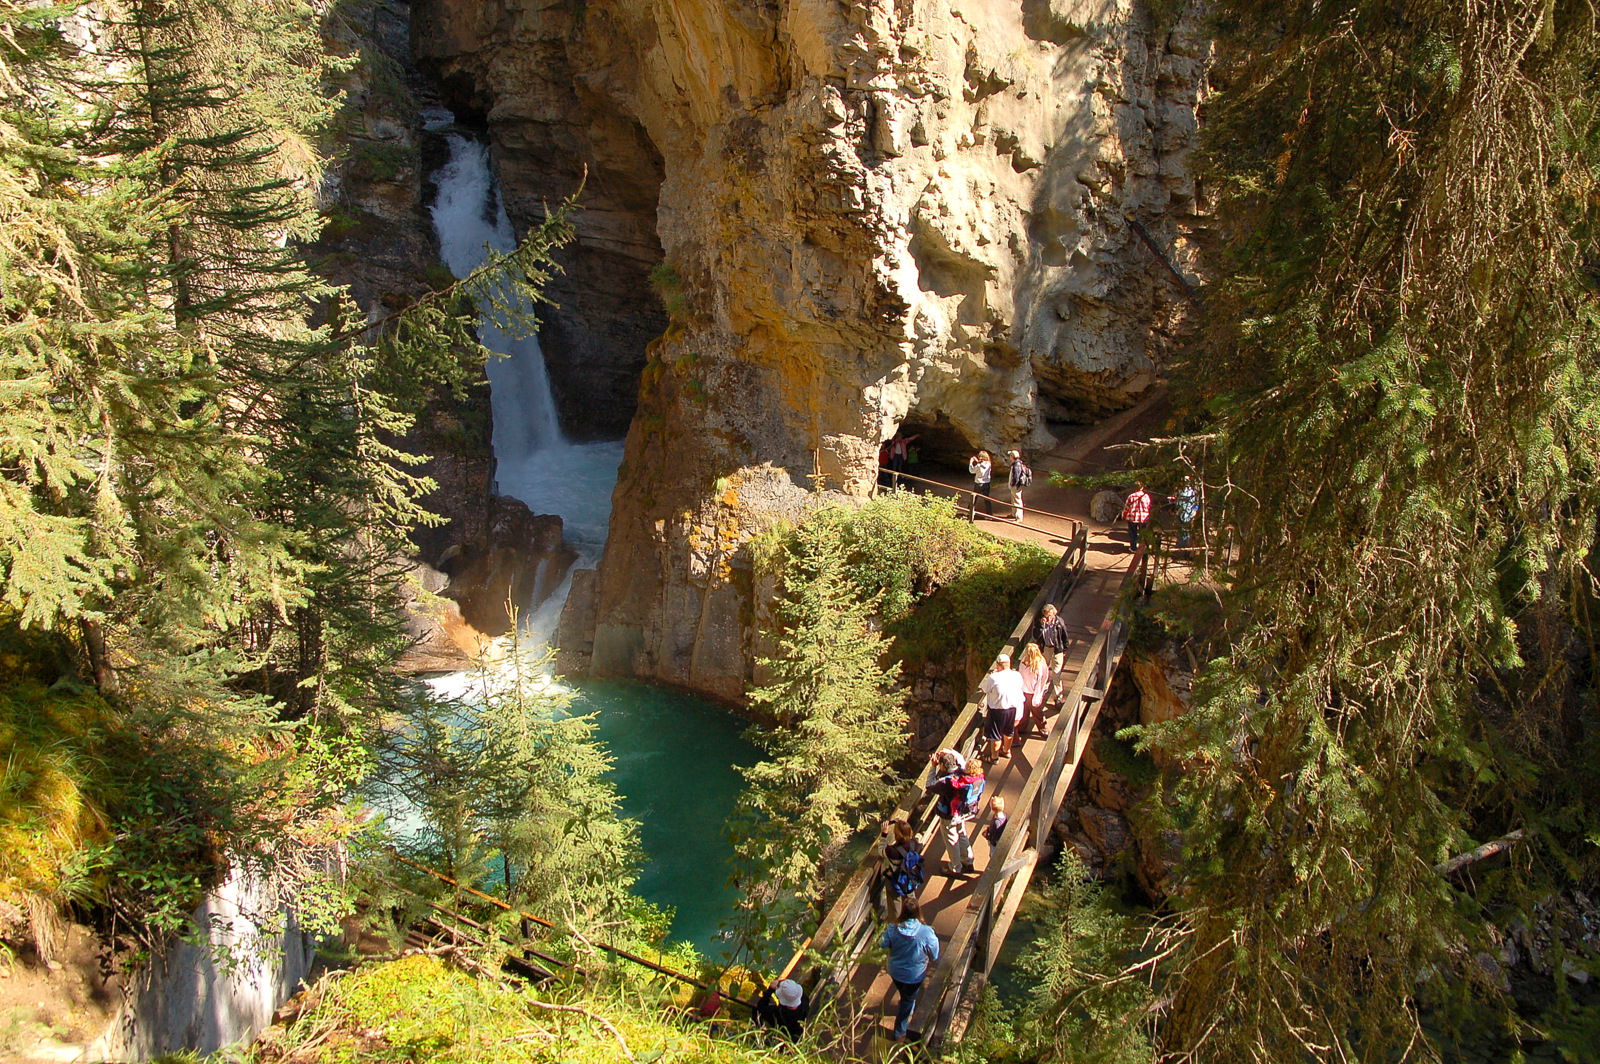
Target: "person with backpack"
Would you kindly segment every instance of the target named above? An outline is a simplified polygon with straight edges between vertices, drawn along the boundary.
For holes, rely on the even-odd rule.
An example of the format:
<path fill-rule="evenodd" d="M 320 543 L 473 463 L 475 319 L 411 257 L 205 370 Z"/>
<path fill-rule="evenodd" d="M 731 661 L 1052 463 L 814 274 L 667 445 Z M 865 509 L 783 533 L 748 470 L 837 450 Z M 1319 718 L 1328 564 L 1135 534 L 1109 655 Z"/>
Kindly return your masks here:
<path fill-rule="evenodd" d="M 916 1000 L 930 965 L 939 958 L 940 950 L 937 936 L 932 927 L 920 921 L 920 909 L 916 900 L 908 897 L 902 901 L 899 921 L 884 930 L 879 944 L 888 951 L 887 972 L 900 995 L 893 1032 L 894 1040 L 906 1039 L 908 1025 L 915 1008 Z"/>
<path fill-rule="evenodd" d="M 962 769 L 939 776 L 927 790 L 937 796 L 935 812 L 946 820 L 946 832 L 948 872 L 952 876 L 963 876 L 973 863 L 971 840 L 965 828 L 976 814 L 986 783 L 982 761 L 975 758 L 968 761 Z"/>
<path fill-rule="evenodd" d="M 1008 480 L 1014 513 L 1013 521 L 1022 522 L 1024 515 L 1023 489 L 1032 483 L 1032 470 L 1024 463 L 1018 450 L 1013 449 L 1007 453 L 1011 463 Z"/>
<path fill-rule="evenodd" d="M 895 911 L 900 899 L 916 895 L 921 890 L 926 878 L 925 859 L 919 847 L 914 829 L 902 818 L 885 825 L 883 859 L 876 890 L 878 902 L 887 919 L 889 914 Z"/>

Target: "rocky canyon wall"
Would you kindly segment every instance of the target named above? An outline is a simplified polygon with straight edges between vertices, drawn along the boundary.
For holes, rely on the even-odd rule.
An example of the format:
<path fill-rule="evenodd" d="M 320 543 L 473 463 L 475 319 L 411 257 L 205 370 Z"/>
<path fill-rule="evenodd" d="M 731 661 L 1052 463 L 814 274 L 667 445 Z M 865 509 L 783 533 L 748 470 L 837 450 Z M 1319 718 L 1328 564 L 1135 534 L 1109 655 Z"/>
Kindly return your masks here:
<path fill-rule="evenodd" d="M 1129 0 L 418 0 L 413 43 L 456 100 L 480 110 L 493 136 L 509 209 L 525 221 L 589 169 L 571 288 L 556 292 L 579 324 L 545 330 L 559 391 L 565 362 L 594 365 L 604 403 L 622 404 L 629 343 L 644 356 L 606 555 L 597 575 L 578 581 L 562 633 L 567 666 L 644 676 L 739 700 L 749 671 L 752 598 L 740 548 L 753 532 L 830 494 L 861 497 L 871 490 L 878 444 L 898 427 L 921 434 L 925 453 L 952 456 L 972 446 L 1037 448 L 1050 443 L 1049 421 L 1088 420 L 1129 404 L 1156 379 L 1184 307 L 1167 267 L 1138 239 L 1127 220 L 1138 222 L 1183 271 L 1190 272 L 1201 221 L 1188 162 L 1208 48 L 1191 5 L 1161 5 L 1162 14 Z M 644 277 L 660 255 L 654 276 L 671 318 L 663 320 Z"/>

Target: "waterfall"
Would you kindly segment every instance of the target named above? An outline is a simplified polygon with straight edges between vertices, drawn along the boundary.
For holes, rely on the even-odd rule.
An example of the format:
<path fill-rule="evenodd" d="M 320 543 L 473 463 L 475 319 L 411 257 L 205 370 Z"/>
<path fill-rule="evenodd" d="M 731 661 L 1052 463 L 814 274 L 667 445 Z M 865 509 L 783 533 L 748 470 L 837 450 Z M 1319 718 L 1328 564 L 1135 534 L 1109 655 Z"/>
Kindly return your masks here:
<path fill-rule="evenodd" d="M 605 539 L 610 513 L 610 500 L 622 454 L 623 442 L 573 443 L 562 436 L 542 352 L 536 336 L 515 339 L 491 310 L 480 320 L 479 339 L 487 349 L 504 356 L 490 359 L 487 370 L 490 385 L 497 492 L 522 500 L 535 513 L 558 514 L 563 518 L 565 543 L 579 554 L 574 568 L 596 564 Z M 435 175 L 437 192 L 431 215 L 445 266 L 460 279 L 485 262 L 488 248 L 503 253 L 515 248 L 515 236 L 495 184 L 486 145 L 458 132 L 447 132 L 448 161 Z M 571 572 L 561 575 L 560 584 L 523 623 L 524 638 L 533 645 L 550 642 L 570 586 Z M 454 120 L 446 111 L 429 114 L 426 128 L 444 132 Z"/>
<path fill-rule="evenodd" d="M 490 249 L 502 255 L 515 249 L 515 237 L 493 181 L 486 145 L 453 133 L 448 136 L 449 160 L 436 176 L 438 193 L 431 213 L 444 264 L 457 279 L 466 276 L 486 261 Z M 536 336 L 514 338 L 491 310 L 480 319 L 479 338 L 486 348 L 506 357 L 489 360 L 488 368 L 494 417 L 493 448 L 500 463 L 523 461 L 562 441 L 543 355 Z M 514 294 L 509 297 L 518 313 L 530 312 L 533 308 Z"/>

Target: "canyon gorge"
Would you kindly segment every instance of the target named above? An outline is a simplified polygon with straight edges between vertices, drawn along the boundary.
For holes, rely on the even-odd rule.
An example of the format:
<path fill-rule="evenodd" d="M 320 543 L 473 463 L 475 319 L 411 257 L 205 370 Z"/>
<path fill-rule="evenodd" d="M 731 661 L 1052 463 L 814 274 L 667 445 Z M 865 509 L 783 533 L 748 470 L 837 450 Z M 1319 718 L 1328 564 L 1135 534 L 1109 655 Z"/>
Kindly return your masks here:
<path fill-rule="evenodd" d="M 879 443 L 898 430 L 917 435 L 925 457 L 950 461 L 976 447 L 1045 449 L 1056 426 L 1087 422 L 1129 406 L 1154 385 L 1185 324 L 1185 276 L 1196 277 L 1207 228 L 1202 195 L 1188 169 L 1209 52 L 1195 7 L 1117 0 L 775 0 L 713 4 L 691 0 L 418 0 L 410 10 L 414 59 L 462 121 L 485 128 L 506 211 L 519 232 L 580 186 L 582 207 L 540 332 L 563 431 L 574 439 L 627 437 L 606 551 L 596 570 L 577 573 L 561 628 L 563 670 L 650 678 L 738 703 L 752 674 L 754 600 L 744 542 L 826 496 L 865 496 L 873 485 Z"/>

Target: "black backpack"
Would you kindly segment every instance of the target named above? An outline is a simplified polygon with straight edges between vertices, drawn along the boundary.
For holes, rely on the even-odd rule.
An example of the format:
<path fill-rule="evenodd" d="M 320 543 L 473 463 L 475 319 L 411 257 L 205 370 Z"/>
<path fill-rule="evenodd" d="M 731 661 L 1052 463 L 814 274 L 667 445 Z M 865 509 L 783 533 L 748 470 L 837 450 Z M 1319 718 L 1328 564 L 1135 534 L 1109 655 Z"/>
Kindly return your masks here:
<path fill-rule="evenodd" d="M 1031 484 L 1033 475 L 1030 467 L 1019 461 L 1015 464 L 1015 472 L 1012 479 L 1016 486 L 1027 486 Z"/>

